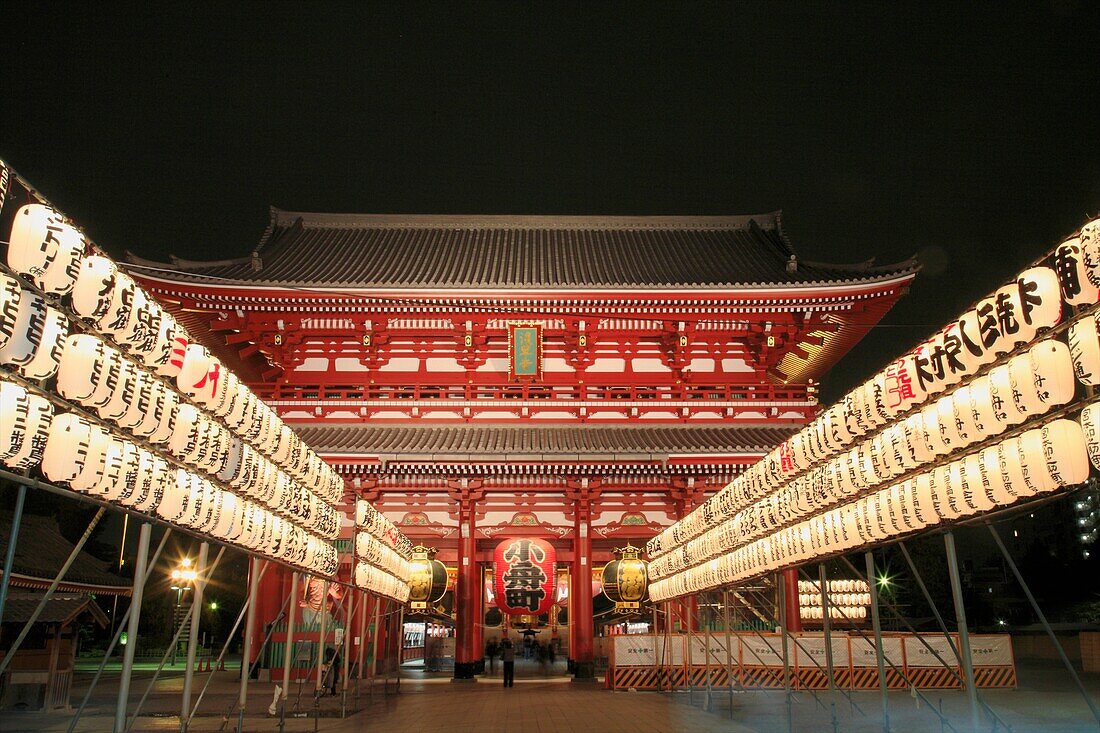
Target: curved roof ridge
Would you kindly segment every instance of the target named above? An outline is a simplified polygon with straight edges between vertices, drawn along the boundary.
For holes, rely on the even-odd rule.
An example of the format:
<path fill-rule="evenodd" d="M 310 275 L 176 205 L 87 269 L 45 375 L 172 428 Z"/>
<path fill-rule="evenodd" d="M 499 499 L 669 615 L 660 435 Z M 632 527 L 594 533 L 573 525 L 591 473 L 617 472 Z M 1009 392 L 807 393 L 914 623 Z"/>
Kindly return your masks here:
<path fill-rule="evenodd" d="M 767 230 L 777 230 L 780 210 L 745 215 L 636 215 L 480 214 L 379 214 L 300 212 L 271 207 L 273 226 L 289 227 L 300 221 L 304 227 L 358 227 L 414 229 L 419 228 L 436 228 L 555 229 L 745 229 L 753 224 Z M 270 225 L 260 246 L 270 233 Z"/>

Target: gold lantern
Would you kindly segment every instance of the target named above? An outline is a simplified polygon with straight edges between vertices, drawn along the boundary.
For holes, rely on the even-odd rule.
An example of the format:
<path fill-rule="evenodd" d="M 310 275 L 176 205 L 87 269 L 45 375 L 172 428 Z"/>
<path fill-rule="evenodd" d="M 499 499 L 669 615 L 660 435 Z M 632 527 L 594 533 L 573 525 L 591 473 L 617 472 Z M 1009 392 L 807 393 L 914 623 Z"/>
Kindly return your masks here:
<path fill-rule="evenodd" d="M 411 610 L 425 610 L 442 599 L 448 588 L 448 578 L 446 568 L 441 561 L 434 559 L 437 550 L 419 545 L 413 548 L 410 564 L 409 589 L 409 601 Z"/>
<path fill-rule="evenodd" d="M 615 549 L 616 559 L 606 564 L 602 575 L 604 595 L 614 602 L 616 611 L 639 609 L 641 601 L 646 599 L 648 578 L 647 573 L 647 563 L 639 557 L 641 550 L 628 543 L 626 547 Z"/>

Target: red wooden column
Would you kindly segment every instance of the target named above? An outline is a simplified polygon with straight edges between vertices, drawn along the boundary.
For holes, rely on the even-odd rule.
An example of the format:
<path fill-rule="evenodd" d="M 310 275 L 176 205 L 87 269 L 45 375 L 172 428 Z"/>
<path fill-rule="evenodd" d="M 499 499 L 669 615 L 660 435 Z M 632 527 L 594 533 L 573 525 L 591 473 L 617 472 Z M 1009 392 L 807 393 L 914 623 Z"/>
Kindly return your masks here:
<path fill-rule="evenodd" d="M 572 579 L 573 615 L 569 618 L 573 630 L 573 643 L 575 648 L 571 649 L 571 654 L 574 664 L 574 680 L 592 680 L 594 676 L 593 610 L 592 599 L 590 519 L 590 500 L 586 497 L 574 501 L 574 529 Z"/>
<path fill-rule="evenodd" d="M 800 605 L 798 599 L 798 568 L 790 568 L 783 571 L 782 576 L 782 581 L 784 585 L 784 595 L 787 631 L 793 633 L 802 632 L 802 628 L 800 612 Z"/>
<path fill-rule="evenodd" d="M 456 600 L 456 655 L 453 680 L 458 681 L 475 681 L 479 662 L 482 658 L 482 651 L 477 647 L 478 595 L 481 581 L 476 554 L 476 503 L 482 496 L 482 492 L 476 490 L 481 482 L 464 478 L 456 481 L 450 493 L 458 504 L 459 531 Z"/>
<path fill-rule="evenodd" d="M 476 674 L 485 674 L 485 659 L 484 652 L 485 644 L 483 627 L 485 614 L 484 597 L 484 566 L 479 563 L 475 563 L 477 585 L 475 597 L 474 625 L 474 643 L 473 647 L 476 658 Z"/>

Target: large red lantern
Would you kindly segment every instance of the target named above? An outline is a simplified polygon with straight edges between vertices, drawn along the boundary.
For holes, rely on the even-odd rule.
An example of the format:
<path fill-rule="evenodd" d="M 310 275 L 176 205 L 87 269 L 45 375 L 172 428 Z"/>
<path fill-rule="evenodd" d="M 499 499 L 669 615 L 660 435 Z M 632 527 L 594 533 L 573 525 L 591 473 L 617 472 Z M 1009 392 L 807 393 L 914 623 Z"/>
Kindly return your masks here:
<path fill-rule="evenodd" d="M 556 551 L 546 540 L 534 538 L 516 538 L 502 541 L 494 550 L 494 599 L 497 606 L 505 613 L 512 615 L 540 615 L 548 612 L 554 602 Z"/>

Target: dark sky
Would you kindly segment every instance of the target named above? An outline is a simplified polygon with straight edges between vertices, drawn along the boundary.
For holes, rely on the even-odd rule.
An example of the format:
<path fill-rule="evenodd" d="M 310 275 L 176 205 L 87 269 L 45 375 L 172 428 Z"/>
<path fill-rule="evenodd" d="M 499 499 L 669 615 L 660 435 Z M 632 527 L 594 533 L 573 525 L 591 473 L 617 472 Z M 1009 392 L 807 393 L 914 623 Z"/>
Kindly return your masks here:
<path fill-rule="evenodd" d="M 0 157 L 4 157 L 116 256 L 126 249 L 157 259 L 171 252 L 197 259 L 243 254 L 260 238 L 270 203 L 290 209 L 365 212 L 715 214 L 783 210 L 792 242 L 806 259 L 894 261 L 920 251 L 929 265 L 906 300 L 831 376 L 825 395 L 834 396 L 956 313 L 1100 210 L 1100 16 L 1094 3 L 1054 2 L 1011 13 L 1001 4 L 919 5 L 776 2 L 661 6 L 492 4 L 463 7 L 392 4 L 169 4 L 136 12 L 107 4 L 5 4 L 6 46 L 0 65 Z"/>

